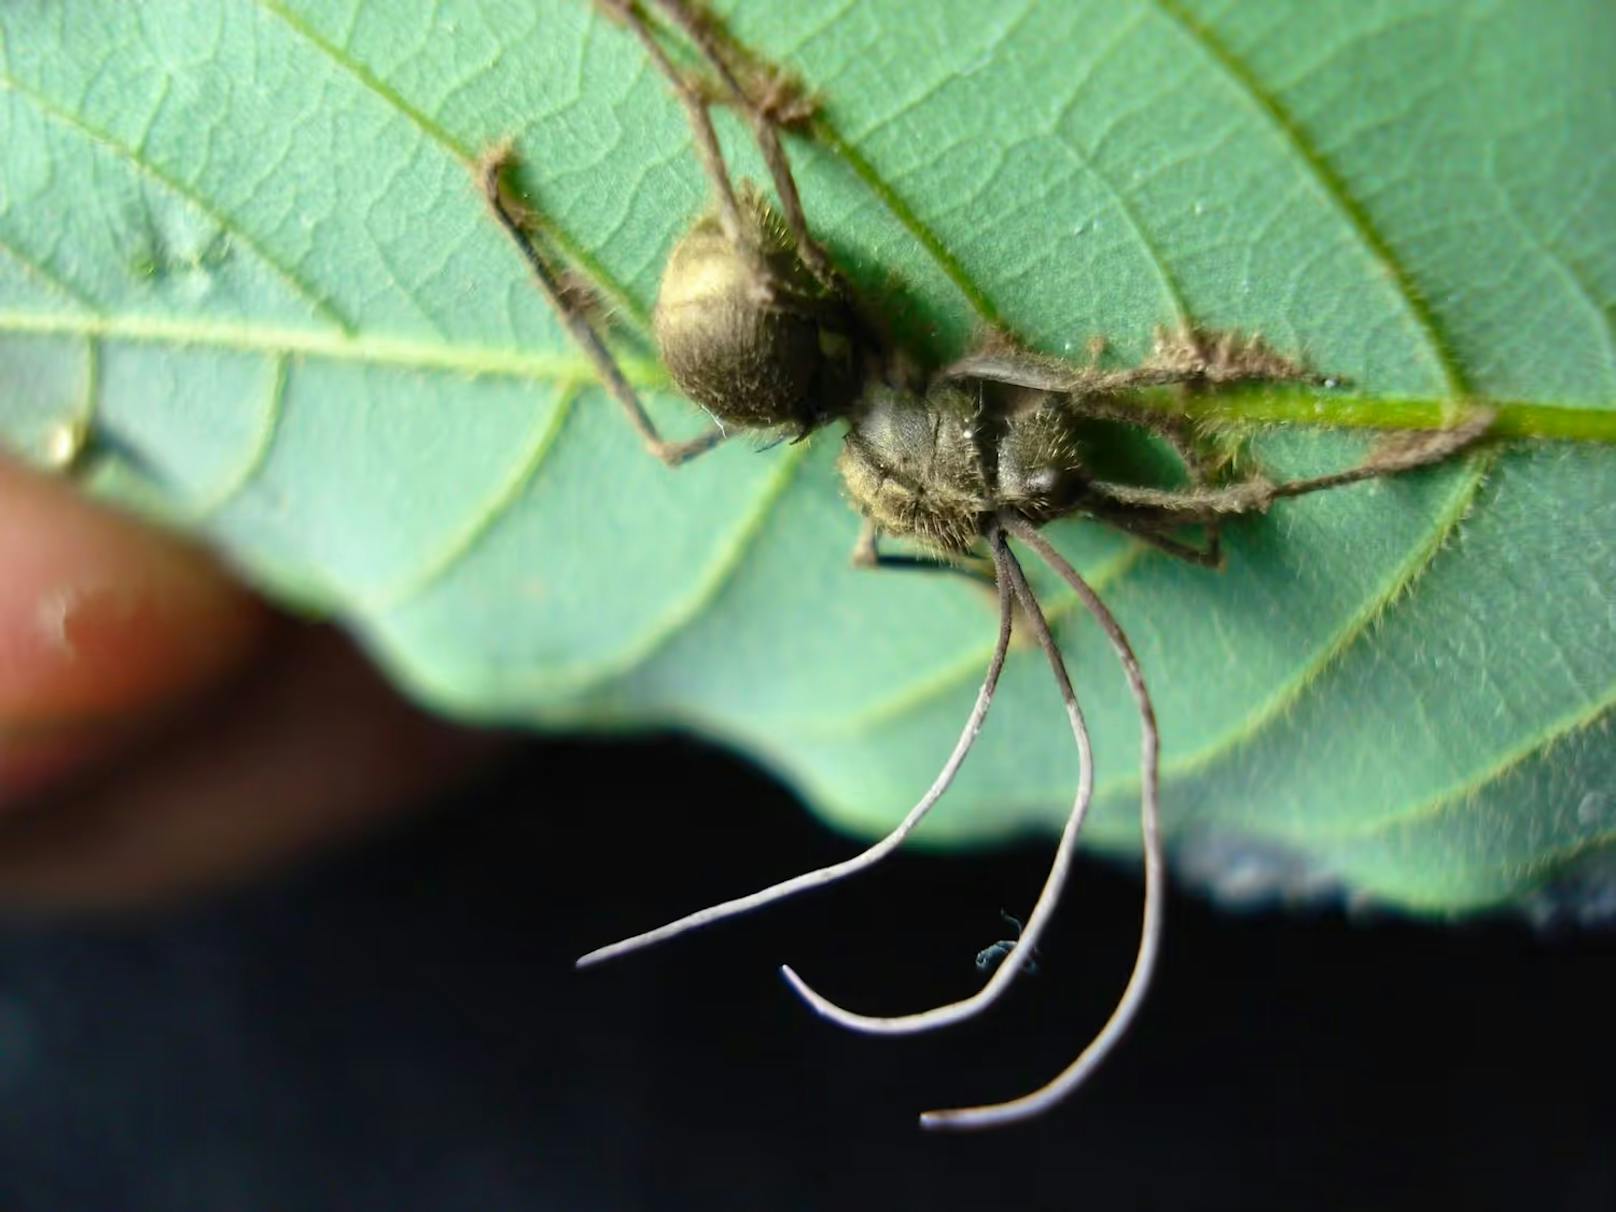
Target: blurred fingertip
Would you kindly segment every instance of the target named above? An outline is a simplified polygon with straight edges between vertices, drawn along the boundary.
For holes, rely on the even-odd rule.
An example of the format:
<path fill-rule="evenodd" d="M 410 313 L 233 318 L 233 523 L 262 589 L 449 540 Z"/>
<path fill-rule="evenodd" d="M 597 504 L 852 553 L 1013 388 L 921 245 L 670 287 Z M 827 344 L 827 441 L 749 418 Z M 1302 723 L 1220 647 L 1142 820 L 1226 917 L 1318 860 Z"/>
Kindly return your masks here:
<path fill-rule="evenodd" d="M 239 664 L 263 628 L 266 612 L 211 556 L 191 542 L 87 499 L 70 484 L 0 455 L 0 750 L 0 788 L 32 785 L 104 745 L 104 733 L 121 730 L 154 709 L 212 683 Z"/>

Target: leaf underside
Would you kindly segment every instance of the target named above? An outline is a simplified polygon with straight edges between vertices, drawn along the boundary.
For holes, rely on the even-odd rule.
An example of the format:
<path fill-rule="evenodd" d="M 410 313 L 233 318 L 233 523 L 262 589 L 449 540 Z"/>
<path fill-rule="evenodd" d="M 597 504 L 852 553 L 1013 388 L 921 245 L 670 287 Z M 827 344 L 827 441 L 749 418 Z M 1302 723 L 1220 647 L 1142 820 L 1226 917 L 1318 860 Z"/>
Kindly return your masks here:
<path fill-rule="evenodd" d="M 0 20 L 0 440 L 36 455 L 87 424 L 93 489 L 201 531 L 282 599 L 346 619 L 410 690 L 451 713 L 556 726 L 686 725 L 736 745 L 789 778 L 823 816 L 858 834 L 881 833 L 930 781 L 968 709 L 994 636 L 990 596 L 960 578 L 861 574 L 846 561 L 858 524 L 837 489 L 836 435 L 760 450 L 739 440 L 673 474 L 649 458 L 601 392 L 472 188 L 469 169 L 485 145 L 514 137 L 525 190 L 557 245 L 593 276 L 643 370 L 645 321 L 667 251 L 707 197 L 682 114 L 632 38 L 579 1 L 8 0 Z M 1139 358 L 1154 326 L 1188 322 L 1257 332 L 1373 400 L 1513 400 L 1605 424 L 1616 397 L 1616 8 L 1569 1 L 1306 4 L 1091 0 L 1059 3 L 734 5 L 733 34 L 801 75 L 823 103 L 817 137 L 789 141 L 811 220 L 855 281 L 941 359 L 991 321 L 1074 358 L 1099 334 L 1120 362 Z M 1410 908 L 1454 911 L 1521 899 L 1610 865 L 1616 833 L 1616 453 L 1594 445 L 1509 446 L 1433 472 L 1299 499 L 1230 529 L 1225 573 L 1182 566 L 1082 520 L 1049 528 L 1129 629 L 1158 702 L 1169 830 L 1182 855 L 1223 854 L 1214 881 L 1281 891 L 1340 886 Z M 1064 719 L 1036 651 L 1016 651 L 980 745 L 922 837 L 959 845 L 1055 826 L 1077 774 Z M 1121 676 L 1097 630 L 1041 579 L 1098 741 L 1093 842 L 1122 853 L 1136 848 L 1137 727 Z M 1355 462 L 1365 438 L 1298 428 L 1265 432 L 1256 450 L 1273 470 L 1297 474 Z M 676 435 L 703 422 L 679 399 L 652 390 L 652 411 Z M 736 123 L 719 117 L 738 171 L 763 175 Z"/>

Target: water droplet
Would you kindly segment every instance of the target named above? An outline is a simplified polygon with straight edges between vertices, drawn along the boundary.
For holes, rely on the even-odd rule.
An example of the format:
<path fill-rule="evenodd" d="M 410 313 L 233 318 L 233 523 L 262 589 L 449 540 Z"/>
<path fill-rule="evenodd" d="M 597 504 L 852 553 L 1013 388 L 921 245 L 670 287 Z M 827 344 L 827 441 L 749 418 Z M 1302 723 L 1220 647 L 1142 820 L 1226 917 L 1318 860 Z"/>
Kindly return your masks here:
<path fill-rule="evenodd" d="M 48 466 L 53 470 L 62 471 L 70 467 L 84 449 L 88 436 L 88 425 L 82 417 L 74 417 L 59 421 L 48 429 L 43 438 L 43 454 Z"/>

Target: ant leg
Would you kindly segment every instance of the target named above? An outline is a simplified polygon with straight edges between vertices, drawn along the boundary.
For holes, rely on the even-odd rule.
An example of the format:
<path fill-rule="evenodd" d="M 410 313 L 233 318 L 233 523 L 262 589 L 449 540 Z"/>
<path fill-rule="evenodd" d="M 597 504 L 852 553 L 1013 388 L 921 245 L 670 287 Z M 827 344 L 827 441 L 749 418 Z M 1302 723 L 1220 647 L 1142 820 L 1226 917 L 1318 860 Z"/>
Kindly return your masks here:
<path fill-rule="evenodd" d="M 1140 368 L 1118 371 L 1101 370 L 1093 363 L 1085 367 L 1023 350 L 1002 339 L 946 367 L 937 377 L 982 379 L 1064 397 L 1063 406 L 1074 415 L 1146 429 L 1165 441 L 1179 458 L 1193 486 L 1200 487 L 1214 480 L 1224 461 L 1209 455 L 1204 437 L 1190 416 L 1144 406 L 1124 394 L 1134 388 L 1175 384 L 1194 388 L 1215 381 L 1234 381 L 1230 376 L 1313 378 L 1304 371 L 1266 351 L 1254 341 L 1236 349 L 1232 336 L 1214 344 L 1210 356 L 1203 351 L 1209 338 L 1191 333 L 1172 338 L 1158 331 L 1156 354 Z M 1091 343 L 1091 356 L 1096 362 L 1105 344 L 1099 340 Z M 1191 357 L 1182 353 L 1188 343 L 1204 352 Z M 1253 348 L 1262 353 L 1252 358 Z"/>
<path fill-rule="evenodd" d="M 1088 493 L 1100 499 L 1094 513 L 1136 532 L 1153 526 L 1158 531 L 1182 525 L 1206 524 L 1224 516 L 1264 511 L 1275 497 L 1275 485 L 1259 474 L 1231 484 L 1180 489 L 1162 489 L 1104 481 L 1091 481 L 1086 487 Z M 1139 528 L 1125 525 L 1129 520 Z"/>
<path fill-rule="evenodd" d="M 962 575 L 991 587 L 996 584 L 991 562 L 983 561 L 978 557 L 961 556 L 956 559 L 922 555 L 882 553 L 879 548 L 880 529 L 873 523 L 866 519 L 862 525 L 851 556 L 851 563 L 855 568 L 941 572 Z"/>
<path fill-rule="evenodd" d="M 1149 543 L 1179 559 L 1204 567 L 1220 570 L 1225 566 L 1221 546 L 1221 520 L 1215 516 L 1201 522 L 1205 545 L 1198 547 L 1180 542 L 1160 533 L 1137 532 Z M 1204 489 L 1213 482 L 1226 463 L 1227 455 L 1222 458 L 1210 457 L 1204 445 L 1198 440 L 1185 418 L 1173 418 L 1184 423 L 1186 433 L 1182 441 L 1177 438 L 1170 439 L 1185 467 L 1193 489 Z"/>
<path fill-rule="evenodd" d="M 1145 900 L 1140 940 L 1132 974 L 1110 1018 L 1079 1056 L 1063 1071 L 1038 1090 L 1005 1103 L 930 1112 L 921 1115 L 922 1126 L 930 1128 L 973 1129 L 997 1126 L 1037 1116 L 1057 1104 L 1084 1082 L 1131 1027 L 1151 981 L 1161 942 L 1165 907 L 1165 864 L 1160 832 L 1159 793 L 1159 737 L 1152 705 L 1139 665 L 1124 632 L 1106 606 L 1070 564 L 1025 520 L 1013 514 L 1001 514 L 1001 524 L 1034 551 L 1077 593 L 1110 640 L 1127 677 L 1141 720 L 1141 821 L 1145 874 Z"/>
<path fill-rule="evenodd" d="M 1152 353 L 1138 370 L 1146 375 L 1168 376 L 1170 380 L 1205 386 L 1226 385 L 1245 382 L 1299 382 L 1325 386 L 1340 380 L 1316 374 L 1274 350 L 1258 336 L 1184 326 L 1173 330 L 1157 328 Z"/>
<path fill-rule="evenodd" d="M 687 0 L 653 0 L 657 8 L 688 38 L 708 63 L 731 102 L 740 109 L 751 129 L 782 204 L 783 217 L 795 241 L 799 258 L 821 283 L 834 288 L 839 280 L 824 250 L 811 235 L 791 168 L 776 131 L 784 115 L 798 120 L 807 114 L 800 99 L 770 97 L 758 102 L 745 90 L 727 59 L 721 41 L 705 14 L 699 14 Z M 784 85 L 777 83 L 775 91 L 779 92 Z M 614 4 L 623 0 L 606 0 Z"/>
<path fill-rule="evenodd" d="M 1207 540 L 1202 548 L 1172 538 L 1161 532 L 1160 525 L 1123 510 L 1096 513 L 1099 519 L 1137 537 L 1167 554 L 1197 566 L 1219 569 L 1223 567 L 1220 532 L 1215 521 L 1203 521 Z"/>
<path fill-rule="evenodd" d="M 1070 396 L 1085 415 L 1093 413 L 1094 403 L 1082 397 L 1105 396 L 1147 388 L 1180 384 L 1218 386 L 1257 381 L 1325 384 L 1328 380 L 1309 371 L 1272 350 L 1260 338 L 1187 328 L 1174 331 L 1158 329 L 1152 354 L 1138 367 L 1112 370 L 1078 366 L 1002 342 L 962 358 L 937 373 L 941 379 L 976 378 Z M 1154 411 L 1129 407 L 1120 418 L 1139 424 L 1149 424 L 1140 414 Z"/>
<path fill-rule="evenodd" d="M 1202 489 L 1214 482 L 1227 461 L 1227 456 L 1216 456 L 1208 452 L 1207 443 L 1191 418 L 1185 415 L 1143 408 L 1124 397 L 1069 397 L 1065 406 L 1071 413 L 1096 420 L 1119 423 L 1149 431 L 1164 441 L 1178 458 L 1193 489 Z"/>
<path fill-rule="evenodd" d="M 741 215 L 741 210 L 705 100 L 673 63 L 647 27 L 633 0 L 596 0 L 607 13 L 626 25 L 643 46 L 651 60 L 667 79 L 685 111 L 692 130 L 699 158 L 715 192 L 719 221 L 726 239 L 735 247 L 743 250 L 761 266 L 761 256 Z"/>
<path fill-rule="evenodd" d="M 515 159 L 508 145 L 499 145 L 485 152 L 478 164 L 479 184 L 493 213 L 522 254 L 540 288 L 594 368 L 603 386 L 622 408 L 647 449 L 664 463 L 674 468 L 719 444 L 728 435 L 717 427 L 693 439 L 674 443 L 663 439 L 635 393 L 592 325 L 568 294 L 529 236 L 524 209 L 507 197 L 504 178 Z"/>
<path fill-rule="evenodd" d="M 931 810 L 951 784 L 983 726 L 1005 662 L 1011 637 L 1013 614 L 1009 575 L 1001 575 L 999 582 L 999 629 L 996 645 L 974 705 L 957 742 L 931 787 L 887 836 L 850 859 L 796 876 L 761 891 L 708 907 L 663 926 L 598 949 L 579 958 L 575 965 L 581 969 L 724 919 L 762 907 L 810 889 L 821 887 L 873 866 L 898 847 Z M 1003 534 L 995 524 L 987 536 L 996 567 L 1002 567 L 1009 555 Z"/>
<path fill-rule="evenodd" d="M 1087 726 L 1064 663 L 1041 608 L 1015 556 L 1005 547 L 1002 556 L 995 546 L 995 559 L 1002 583 L 1007 579 L 1052 669 L 1074 735 L 1080 759 L 1079 786 L 1043 887 L 1019 937 L 1017 948 L 974 995 L 926 1011 L 898 1016 L 870 1016 L 852 1013 L 814 991 L 790 966 L 782 966 L 782 975 L 815 1012 L 846 1028 L 872 1034 L 909 1034 L 945 1027 L 969 1018 L 992 1005 L 1024 968 L 1060 898 L 1074 857 L 1077 840 L 1092 800 L 1093 782 L 1092 750 Z M 1001 515 L 1001 525 L 1010 526 L 1010 515 Z"/>
<path fill-rule="evenodd" d="M 1379 477 L 1401 473 L 1441 462 L 1459 453 L 1485 436 L 1496 417 L 1496 409 L 1476 407 L 1450 429 L 1393 433 L 1382 436 L 1359 466 L 1341 472 L 1277 484 L 1271 493 L 1275 498 L 1296 496 Z"/>
<path fill-rule="evenodd" d="M 857 569 L 875 569 L 883 567 L 897 567 L 911 568 L 919 564 L 925 567 L 936 567 L 940 570 L 941 561 L 923 561 L 916 557 L 898 557 L 882 554 L 879 549 L 880 529 L 866 518 L 861 525 L 851 558 L 851 564 Z"/>
<path fill-rule="evenodd" d="M 1275 483 L 1259 475 L 1224 486 L 1204 486 L 1181 490 L 1158 489 L 1098 481 L 1091 482 L 1087 489 L 1104 502 L 1094 512 L 1117 521 L 1130 513 L 1138 522 L 1153 520 L 1161 527 L 1215 522 L 1222 516 L 1265 511 L 1277 498 L 1292 497 L 1429 466 L 1454 456 L 1484 437 L 1497 414 L 1491 408 L 1475 408 L 1456 425 L 1444 430 L 1392 434 L 1382 438 L 1361 464 L 1345 470 L 1314 477 Z"/>

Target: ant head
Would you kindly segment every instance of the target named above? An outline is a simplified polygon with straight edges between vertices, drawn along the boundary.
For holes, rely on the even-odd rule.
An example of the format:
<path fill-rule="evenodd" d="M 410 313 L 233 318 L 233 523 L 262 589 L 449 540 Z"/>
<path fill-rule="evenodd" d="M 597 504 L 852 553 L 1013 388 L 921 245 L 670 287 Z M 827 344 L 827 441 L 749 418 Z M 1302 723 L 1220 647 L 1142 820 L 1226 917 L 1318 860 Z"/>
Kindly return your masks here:
<path fill-rule="evenodd" d="M 947 554 L 967 551 L 982 533 L 983 515 L 993 506 L 978 444 L 979 407 L 975 398 L 953 384 L 939 384 L 924 397 L 879 383 L 868 388 L 849 431 L 838 464 L 847 491 L 855 506 L 883 532 L 898 538 L 911 538 Z"/>
<path fill-rule="evenodd" d="M 802 262 L 783 223 L 754 189 L 740 190 L 742 232 L 734 239 L 715 215 L 701 218 L 674 248 L 664 273 L 652 322 L 661 358 L 680 390 L 725 425 L 746 428 L 789 427 L 803 433 L 846 411 L 858 391 L 854 323 L 846 298 L 817 279 Z"/>

